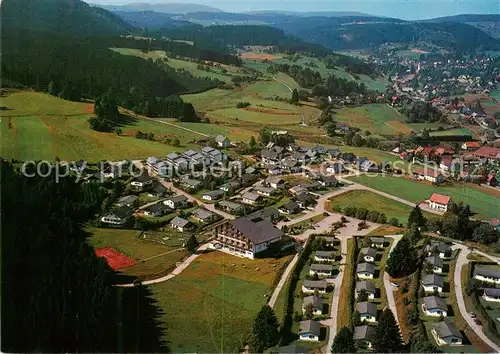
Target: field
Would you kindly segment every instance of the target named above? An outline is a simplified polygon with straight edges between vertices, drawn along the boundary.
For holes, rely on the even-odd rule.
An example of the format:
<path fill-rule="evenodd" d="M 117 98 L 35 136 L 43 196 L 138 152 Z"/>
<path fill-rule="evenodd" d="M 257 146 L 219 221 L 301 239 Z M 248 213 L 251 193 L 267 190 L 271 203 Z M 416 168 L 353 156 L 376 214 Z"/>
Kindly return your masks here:
<path fill-rule="evenodd" d="M 121 126 L 123 132 L 123 136 L 117 136 L 114 132 L 104 133 L 94 131 L 90 129 L 87 120 L 93 113 L 93 104 L 66 101 L 47 94 L 30 92 L 16 92 L 0 99 L 0 104 L 9 108 L 1 113 L 0 132 L 2 139 L 2 145 L 0 151 L 2 157 L 10 159 L 29 160 L 33 159 L 48 160 L 54 160 L 56 156 L 63 160 L 78 160 L 82 159 L 90 161 L 144 158 L 150 156 L 163 156 L 172 151 L 177 151 L 193 146 L 187 142 L 201 136 L 178 128 L 153 121 L 130 116 L 124 116 L 125 123 Z M 156 141 L 151 141 L 134 138 L 137 130 L 144 132 L 153 132 L 157 140 L 176 137 L 180 138 L 181 146 L 176 148 Z"/>
<path fill-rule="evenodd" d="M 442 131 L 436 131 L 430 132 L 430 136 L 470 136 L 472 139 L 472 134 L 470 130 L 466 128 L 461 128 L 459 129 L 454 129 Z"/>
<path fill-rule="evenodd" d="M 498 217 L 498 210 L 500 210 L 500 198 L 492 193 L 484 193 L 466 185 L 433 186 L 429 184 L 406 179 L 402 177 L 382 176 L 370 176 L 365 175 L 349 178 L 352 181 L 393 195 L 415 203 L 423 201 L 430 197 L 432 193 L 437 193 L 450 195 L 455 203 L 462 202 L 465 204 L 469 204 L 473 213 L 477 213 L 476 217 L 483 219 L 489 219 Z"/>
<path fill-rule="evenodd" d="M 125 255 L 138 263 L 121 270 L 123 274 L 130 276 L 144 277 L 159 274 L 173 267 L 180 260 L 187 255 L 187 251 L 182 248 L 182 241 L 178 242 L 179 238 L 184 236 L 181 234 L 172 234 L 171 240 L 165 245 L 146 240 L 139 238 L 140 231 L 132 230 L 90 228 L 86 230 L 89 234 L 89 243 L 97 249 L 102 248 L 111 248 Z"/>
<path fill-rule="evenodd" d="M 256 314 L 267 301 L 271 292 L 271 288 L 279 271 L 292 256 L 276 259 L 260 259 L 252 260 L 236 257 L 219 252 L 212 252 L 201 256 L 178 276 L 168 281 L 150 287 L 164 314 L 160 320 L 167 325 L 166 338 L 169 342 L 169 349 L 173 352 L 240 352 L 252 326 Z"/>
<path fill-rule="evenodd" d="M 393 217 L 404 223 L 407 219 L 412 209 L 413 208 L 409 206 L 384 197 L 372 192 L 366 191 L 357 191 L 355 190 L 329 199 L 330 206 L 332 207 L 336 205 L 340 206 L 342 209 L 348 206 L 353 206 L 359 208 L 364 208 L 386 214 L 388 221 Z M 431 215 L 426 213 L 425 217 L 431 217 Z"/>
<path fill-rule="evenodd" d="M 500 101 L 500 89 L 497 89 L 493 91 L 489 95 L 498 101 Z"/>

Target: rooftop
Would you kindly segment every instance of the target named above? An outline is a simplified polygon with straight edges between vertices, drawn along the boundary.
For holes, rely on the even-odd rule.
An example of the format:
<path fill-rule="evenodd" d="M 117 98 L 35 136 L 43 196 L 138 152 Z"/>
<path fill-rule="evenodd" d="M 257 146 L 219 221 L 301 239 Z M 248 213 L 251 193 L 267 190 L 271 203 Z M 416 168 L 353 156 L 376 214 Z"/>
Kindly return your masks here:
<path fill-rule="evenodd" d="M 439 309 L 445 311 L 447 310 L 447 306 L 445 302 L 442 298 L 435 296 L 428 296 L 423 298 L 424 303 L 427 309 L 430 310 L 435 309 Z"/>
<path fill-rule="evenodd" d="M 444 205 L 448 205 L 451 199 L 451 197 L 450 196 L 442 195 L 437 193 L 433 193 L 429 199 L 429 201 L 440 204 Z"/>
<path fill-rule="evenodd" d="M 356 271 L 357 273 L 362 272 L 366 272 L 371 273 L 373 274 L 375 270 L 375 266 L 371 263 L 359 263 L 357 266 Z"/>
<path fill-rule="evenodd" d="M 283 234 L 280 230 L 275 227 L 271 222 L 266 219 L 258 218 L 251 220 L 247 218 L 240 218 L 235 220 L 230 221 L 231 225 L 239 231 L 246 237 L 255 245 L 263 243 L 277 238 L 281 238 Z"/>
<path fill-rule="evenodd" d="M 365 325 L 361 326 L 357 326 L 355 327 L 354 336 L 354 340 L 370 340 L 374 338 L 376 334 L 376 328 L 372 326 Z"/>
<path fill-rule="evenodd" d="M 357 303 L 356 308 L 357 310 L 361 315 L 365 314 L 369 314 L 373 316 L 376 316 L 377 314 L 377 306 L 375 303 L 364 301 L 366 302 L 361 302 Z"/>
<path fill-rule="evenodd" d="M 376 291 L 376 288 L 374 284 L 372 282 L 363 280 L 364 281 L 358 281 L 356 284 L 356 291 L 360 292 L 358 291 L 364 290 L 368 292 L 369 293 L 373 293 L 373 295 Z"/>
<path fill-rule="evenodd" d="M 437 334 L 440 338 L 445 338 L 455 336 L 453 337 L 463 338 L 460 331 L 459 331 L 454 323 L 446 321 L 441 321 L 433 327 L 433 328 Z"/>
<path fill-rule="evenodd" d="M 320 335 L 320 330 L 321 326 L 319 322 L 311 320 L 306 320 L 308 321 L 301 321 L 300 323 L 300 327 L 299 334 L 305 334 L 310 333 L 315 335 L 318 336 Z"/>
<path fill-rule="evenodd" d="M 432 285 L 437 286 L 442 288 L 444 284 L 444 280 L 443 277 L 440 276 L 435 274 L 429 274 L 425 276 L 424 276 L 422 280 L 422 284 L 425 285 Z"/>
<path fill-rule="evenodd" d="M 476 275 L 480 275 L 486 277 L 491 277 L 496 279 L 500 279 L 500 269 L 493 269 L 476 266 L 474 270 L 474 276 Z"/>
<path fill-rule="evenodd" d="M 326 280 L 316 280 L 318 281 L 310 280 L 304 280 L 303 285 L 307 288 L 317 288 L 326 289 L 327 285 L 327 284 Z"/>
<path fill-rule="evenodd" d="M 171 221 L 171 225 L 175 226 L 176 227 L 185 227 L 189 222 L 189 221 L 184 219 L 177 216 Z"/>

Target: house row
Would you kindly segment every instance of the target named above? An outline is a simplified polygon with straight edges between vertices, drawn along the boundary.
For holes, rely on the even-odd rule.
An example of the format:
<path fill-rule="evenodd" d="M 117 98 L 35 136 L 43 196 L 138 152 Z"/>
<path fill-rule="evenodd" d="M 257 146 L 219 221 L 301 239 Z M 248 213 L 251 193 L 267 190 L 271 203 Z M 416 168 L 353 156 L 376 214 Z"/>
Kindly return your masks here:
<path fill-rule="evenodd" d="M 500 284 L 500 269 L 497 269 L 487 268 L 483 266 L 475 266 L 473 274 L 473 278 L 486 283 L 499 284 Z"/>

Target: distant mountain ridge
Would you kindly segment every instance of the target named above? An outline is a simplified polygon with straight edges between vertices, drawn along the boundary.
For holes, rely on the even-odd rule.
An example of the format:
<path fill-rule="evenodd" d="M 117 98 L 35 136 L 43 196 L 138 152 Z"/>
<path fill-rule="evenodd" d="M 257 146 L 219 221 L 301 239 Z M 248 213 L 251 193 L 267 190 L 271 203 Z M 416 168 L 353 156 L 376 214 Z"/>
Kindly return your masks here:
<path fill-rule="evenodd" d="M 179 3 L 130 3 L 132 4 L 120 5 L 96 5 L 113 12 L 120 11 L 126 11 L 130 12 L 135 11 L 152 11 L 161 13 L 174 14 L 185 14 L 195 12 L 212 12 L 216 13 L 222 11 L 216 8 L 204 5 L 199 4 Z"/>

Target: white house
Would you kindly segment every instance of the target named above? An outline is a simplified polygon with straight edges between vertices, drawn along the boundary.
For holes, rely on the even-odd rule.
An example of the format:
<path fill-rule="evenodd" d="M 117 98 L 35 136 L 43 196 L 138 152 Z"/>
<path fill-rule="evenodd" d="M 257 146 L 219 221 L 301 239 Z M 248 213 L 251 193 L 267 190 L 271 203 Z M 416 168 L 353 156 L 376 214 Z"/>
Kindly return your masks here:
<path fill-rule="evenodd" d="M 360 326 L 356 326 L 355 329 L 353 338 L 357 344 L 357 346 L 361 348 L 372 349 L 373 345 L 373 342 L 376 335 L 376 330 L 374 326 L 364 325 Z"/>
<path fill-rule="evenodd" d="M 139 191 L 152 187 L 154 179 L 154 178 L 150 176 L 148 172 L 144 171 L 140 176 L 133 178 L 135 179 L 131 182 L 131 186 L 136 190 Z"/>
<path fill-rule="evenodd" d="M 437 344 L 441 346 L 450 345 L 462 345 L 463 341 L 463 337 L 458 329 L 454 323 L 446 321 L 441 321 L 432 328 L 431 332 Z"/>
<path fill-rule="evenodd" d="M 321 277 L 329 277 L 332 275 L 333 267 L 331 264 L 311 264 L 309 272 L 309 275 L 313 275 L 316 274 Z"/>
<path fill-rule="evenodd" d="M 266 179 L 266 182 L 270 187 L 278 189 L 281 189 L 285 187 L 285 182 L 282 178 L 276 177 L 271 177 Z"/>
<path fill-rule="evenodd" d="M 447 317 L 447 306 L 445 302 L 442 298 L 435 296 L 428 296 L 423 298 L 422 310 L 425 315 L 433 317 L 442 317 L 440 316 Z"/>
<path fill-rule="evenodd" d="M 331 251 L 316 251 L 315 255 L 314 260 L 320 262 L 330 262 L 335 260 L 335 252 Z"/>
<path fill-rule="evenodd" d="M 429 208 L 443 212 L 447 212 L 449 204 L 451 200 L 451 196 L 442 195 L 437 193 L 433 193 L 427 202 Z"/>
<path fill-rule="evenodd" d="M 413 173 L 415 178 L 421 180 L 429 181 L 430 182 L 440 184 L 438 183 L 443 183 L 444 179 L 444 176 L 439 172 L 431 169 L 425 168 L 421 168 L 419 169 L 415 169 Z"/>
<path fill-rule="evenodd" d="M 258 203 L 261 199 L 262 197 L 259 195 L 255 193 L 249 192 L 247 192 L 242 195 L 242 202 L 246 204 L 254 205 Z"/>
<path fill-rule="evenodd" d="M 376 253 L 377 252 L 376 249 L 370 247 L 366 247 L 361 249 L 361 253 L 363 254 L 363 258 L 365 262 L 367 262 L 371 263 L 375 261 Z"/>
<path fill-rule="evenodd" d="M 361 263 L 357 265 L 356 273 L 359 279 L 373 279 L 374 277 L 375 266 L 371 263 Z"/>
<path fill-rule="evenodd" d="M 170 226 L 175 229 L 182 232 L 188 229 L 190 225 L 190 223 L 189 221 L 184 219 L 177 216 L 170 222 Z"/>
<path fill-rule="evenodd" d="M 385 247 L 385 242 L 386 242 L 384 237 L 370 237 L 371 244 L 371 248 L 372 247 L 376 248 L 381 249 Z"/>
<path fill-rule="evenodd" d="M 311 320 L 306 320 L 308 321 L 301 321 L 300 323 L 299 334 L 299 340 L 313 342 L 318 342 L 319 340 L 320 334 L 320 330 L 321 326 L 319 322 Z"/>
<path fill-rule="evenodd" d="M 221 190 L 215 190 L 203 194 L 201 198 L 205 200 L 213 201 L 221 198 L 224 196 L 224 192 Z"/>
<path fill-rule="evenodd" d="M 320 293 L 326 293 L 327 285 L 327 284 L 326 280 L 320 280 L 316 281 L 310 280 L 304 280 L 302 287 L 302 292 L 305 293 L 314 293 L 316 289 Z"/>
<path fill-rule="evenodd" d="M 221 135 L 217 135 L 215 139 L 216 142 L 219 147 L 226 148 L 230 146 L 231 142 L 227 137 Z"/>
<path fill-rule="evenodd" d="M 303 298 L 302 310 L 304 314 L 306 312 L 306 308 L 310 305 L 312 305 L 313 313 L 315 315 L 322 315 L 323 305 L 323 300 L 321 297 L 312 295 L 314 296 L 308 296 Z"/>
<path fill-rule="evenodd" d="M 377 321 L 376 317 L 377 317 L 377 305 L 371 302 L 359 302 L 356 306 L 357 311 L 359 312 L 360 316 L 362 322 L 376 323 Z"/>
<path fill-rule="evenodd" d="M 437 274 L 441 274 L 443 271 L 443 262 L 441 258 L 437 256 L 426 257 L 425 261 L 433 266 L 433 273 Z"/>
<path fill-rule="evenodd" d="M 444 281 L 443 277 L 440 276 L 435 274 L 429 274 L 425 276 L 424 276 L 421 282 L 423 288 L 426 293 L 433 293 L 435 292 L 442 293 L 443 289 Z"/>
<path fill-rule="evenodd" d="M 500 289 L 496 288 L 485 288 L 483 294 L 483 299 L 487 301 L 494 302 L 500 302 Z"/>
<path fill-rule="evenodd" d="M 429 245 L 426 245 L 425 250 L 426 251 L 428 256 L 433 256 L 433 255 L 437 256 L 441 259 L 447 259 L 452 258 L 452 249 L 450 245 L 440 242 L 434 242 Z"/>
<path fill-rule="evenodd" d="M 258 186 L 252 189 L 258 194 L 268 197 L 270 197 L 276 193 L 277 191 L 275 188 L 269 187 Z"/>
<path fill-rule="evenodd" d="M 126 223 L 133 214 L 133 210 L 128 206 L 126 204 L 115 209 L 101 217 L 101 222 L 108 224 L 115 225 L 122 225 Z"/>
<path fill-rule="evenodd" d="M 500 270 L 495 269 L 491 269 L 478 266 L 476 266 L 473 273 L 473 277 L 478 280 L 489 283 L 500 284 Z"/>
<path fill-rule="evenodd" d="M 363 281 L 359 281 L 356 283 L 355 294 L 356 298 L 359 296 L 360 292 L 364 290 L 365 291 L 367 295 L 369 300 L 374 300 L 375 298 L 376 292 L 376 288 L 375 286 L 372 282 L 364 280 Z"/>
<path fill-rule="evenodd" d="M 172 209 L 181 209 L 187 207 L 188 201 L 187 197 L 183 195 L 178 195 L 171 197 L 164 201 L 163 203 Z"/>

